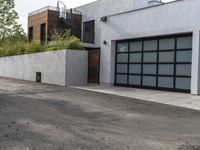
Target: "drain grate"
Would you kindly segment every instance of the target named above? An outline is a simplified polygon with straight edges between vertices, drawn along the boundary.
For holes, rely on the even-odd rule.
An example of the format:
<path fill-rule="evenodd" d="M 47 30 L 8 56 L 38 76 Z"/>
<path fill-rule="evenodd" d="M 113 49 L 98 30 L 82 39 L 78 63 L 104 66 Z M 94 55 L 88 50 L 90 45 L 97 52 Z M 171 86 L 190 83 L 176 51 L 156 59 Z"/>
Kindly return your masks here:
<path fill-rule="evenodd" d="M 200 145 L 183 145 L 185 146 L 181 146 L 178 150 L 200 150 Z"/>

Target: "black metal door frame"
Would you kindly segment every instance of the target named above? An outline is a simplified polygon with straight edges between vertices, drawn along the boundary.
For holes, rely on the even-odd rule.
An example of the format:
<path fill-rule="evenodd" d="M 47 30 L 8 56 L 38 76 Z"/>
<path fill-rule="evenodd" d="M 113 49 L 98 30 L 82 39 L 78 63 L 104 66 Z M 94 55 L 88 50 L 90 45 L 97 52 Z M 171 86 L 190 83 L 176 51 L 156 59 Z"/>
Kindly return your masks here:
<path fill-rule="evenodd" d="M 179 34 L 164 36 L 160 36 L 144 38 L 131 39 L 125 40 L 121 40 L 116 42 L 115 61 L 115 80 L 114 85 L 119 86 L 130 87 L 143 88 L 161 90 L 172 91 L 185 92 L 189 93 L 190 91 L 191 90 L 181 89 L 177 89 L 176 86 L 176 78 L 178 77 L 187 78 L 191 78 L 191 74 L 190 76 L 178 75 L 176 75 L 176 65 L 179 64 L 193 64 L 190 62 L 177 62 L 176 60 L 177 50 L 178 52 L 177 45 L 177 38 L 184 37 L 191 37 L 192 35 L 192 33 L 187 33 L 183 34 Z M 174 58 L 174 62 L 173 63 L 165 62 L 159 62 L 159 52 L 160 54 L 159 47 L 159 40 L 163 39 L 167 39 L 169 38 L 174 38 L 175 40 Z M 159 63 L 160 64 L 173 64 L 174 66 L 174 74 L 172 75 L 159 75 L 158 70 Z M 158 77 L 173 77 L 174 79 L 173 84 L 174 82 L 173 88 L 166 88 L 158 87 Z M 148 41 L 149 40 L 157 40 L 157 50 L 148 51 L 144 51 L 144 41 Z M 143 61 L 144 55 L 144 53 L 150 53 L 152 52 L 156 52 L 157 56 L 157 62 L 155 63 L 147 63 Z M 156 77 L 156 87 L 147 86 L 143 86 L 143 76 L 152 76 Z M 156 64 L 157 68 L 156 69 L 156 75 L 154 74 L 144 74 L 143 71 L 143 65 L 146 64 Z M 135 85 L 129 84 L 129 75 L 137 75 L 141 76 L 141 85 Z M 142 41 L 142 51 L 130 51 L 130 42 L 135 42 L 137 41 Z M 141 64 L 141 74 L 137 74 L 129 73 L 129 68 L 130 64 Z M 142 57 L 141 63 L 136 63 L 130 62 L 130 54 L 132 54 L 133 53 L 141 53 Z M 128 61 L 127 63 L 123 63 L 117 62 L 117 54 L 128 54 Z M 118 52 L 118 43 L 127 43 L 128 41 L 128 52 Z M 117 73 L 117 64 L 127 64 L 127 73 Z M 117 83 L 117 75 L 121 75 L 127 75 L 127 84 L 121 84 Z M 167 50 L 162 50 L 162 52 L 172 52 L 172 49 L 165 49 Z M 192 49 L 181 49 L 181 51 L 192 51 Z"/>

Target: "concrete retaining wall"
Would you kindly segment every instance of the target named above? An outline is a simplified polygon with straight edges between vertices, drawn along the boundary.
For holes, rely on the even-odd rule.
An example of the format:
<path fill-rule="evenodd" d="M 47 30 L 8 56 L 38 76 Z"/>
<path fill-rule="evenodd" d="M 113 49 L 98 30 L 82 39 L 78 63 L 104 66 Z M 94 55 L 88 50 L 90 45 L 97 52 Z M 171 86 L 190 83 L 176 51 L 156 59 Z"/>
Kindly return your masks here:
<path fill-rule="evenodd" d="M 48 52 L 32 54 L 15 56 L 0 58 L 0 76 L 3 77 L 18 79 L 31 81 L 35 81 L 36 79 L 36 72 L 41 72 L 42 76 L 42 83 L 45 83 L 59 85 L 63 86 L 74 85 L 82 85 L 87 83 L 87 76 L 88 56 L 87 51 L 69 50 L 59 50 L 61 51 Z"/>
<path fill-rule="evenodd" d="M 66 85 L 82 85 L 87 84 L 88 80 L 88 52 L 86 51 L 82 51 L 72 50 L 70 51 L 66 51 Z"/>

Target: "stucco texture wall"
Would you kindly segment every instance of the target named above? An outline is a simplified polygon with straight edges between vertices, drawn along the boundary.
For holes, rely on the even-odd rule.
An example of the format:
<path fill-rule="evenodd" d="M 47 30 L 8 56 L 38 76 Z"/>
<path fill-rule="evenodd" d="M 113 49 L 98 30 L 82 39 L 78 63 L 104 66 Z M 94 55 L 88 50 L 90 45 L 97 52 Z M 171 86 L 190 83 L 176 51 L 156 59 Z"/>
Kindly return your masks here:
<path fill-rule="evenodd" d="M 82 13 L 82 22 L 86 22 L 88 21 L 95 20 L 95 47 L 100 47 L 101 45 L 101 32 L 102 28 L 101 25 L 102 23 L 100 19 L 101 17 L 118 13 L 130 10 L 142 8 L 148 6 L 148 0 L 108 0 L 100 0 L 95 2 L 76 8 L 78 10 Z M 95 9 L 95 14 L 94 12 Z"/>
<path fill-rule="evenodd" d="M 31 81 L 35 81 L 36 79 L 36 72 L 41 72 L 42 76 L 42 83 L 45 83 L 59 85 L 64 86 L 69 85 L 86 84 L 87 76 L 87 52 L 85 51 L 67 50 L 59 50 L 61 51 L 48 52 L 40 53 L 25 55 L 15 56 L 0 58 L 0 76 L 3 77 L 18 79 Z M 82 59 L 82 63 L 79 63 L 78 59 Z M 74 66 L 79 66 L 79 68 L 71 68 Z M 81 77 L 77 81 L 77 75 Z M 73 59 L 74 57 L 74 61 L 70 61 Z"/>
<path fill-rule="evenodd" d="M 80 51 L 72 50 L 70 51 L 66 51 L 66 85 L 70 86 L 77 85 L 82 85 L 87 84 L 88 74 L 88 52 L 86 51 Z"/>
<path fill-rule="evenodd" d="M 200 20 L 198 19 L 200 14 L 199 8 L 200 4 L 200 0 L 184 0 L 162 5 L 125 13 L 120 14 L 116 15 L 112 15 L 108 16 L 107 22 L 101 24 L 101 41 L 107 41 L 106 45 L 101 42 L 101 67 L 102 68 L 100 75 L 100 82 L 103 83 L 114 84 L 115 60 L 115 41 L 123 39 L 135 38 L 144 37 L 148 37 L 164 35 L 184 33 L 191 32 L 193 33 L 193 48 L 192 71 L 192 86 L 191 84 L 192 93 L 196 94 L 200 92 L 200 89 L 198 88 L 199 80 L 198 76 L 199 68 L 199 38 Z"/>

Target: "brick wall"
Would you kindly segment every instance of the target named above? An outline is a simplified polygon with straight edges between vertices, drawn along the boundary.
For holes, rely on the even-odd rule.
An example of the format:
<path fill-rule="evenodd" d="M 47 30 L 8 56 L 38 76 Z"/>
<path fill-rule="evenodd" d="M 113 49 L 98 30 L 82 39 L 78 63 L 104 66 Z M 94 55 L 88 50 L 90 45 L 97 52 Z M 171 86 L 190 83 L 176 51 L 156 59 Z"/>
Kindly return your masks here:
<path fill-rule="evenodd" d="M 62 21 L 61 21 L 59 17 L 59 13 L 60 12 L 56 11 L 49 10 L 32 16 L 29 16 L 28 21 L 28 28 L 33 27 L 33 39 L 37 39 L 40 40 L 40 25 L 44 23 L 46 23 L 46 40 L 48 40 L 50 39 L 50 35 L 51 31 L 55 28 L 60 32 L 64 31 L 66 29 L 71 29 L 71 33 L 79 38 L 81 38 L 81 31 L 82 17 L 81 15 L 73 14 L 72 15 L 71 20 L 67 20 L 76 28 L 72 28 L 68 25 Z"/>
<path fill-rule="evenodd" d="M 39 14 L 28 17 L 28 28 L 31 27 L 33 27 L 33 39 L 37 39 L 40 40 L 40 25 L 44 23 L 48 24 L 48 11 L 44 11 L 46 12 L 39 13 Z M 47 25 L 46 32 L 47 34 L 48 32 L 48 27 Z"/>

